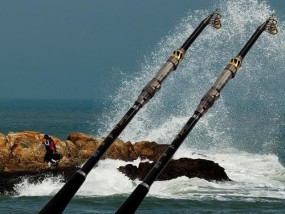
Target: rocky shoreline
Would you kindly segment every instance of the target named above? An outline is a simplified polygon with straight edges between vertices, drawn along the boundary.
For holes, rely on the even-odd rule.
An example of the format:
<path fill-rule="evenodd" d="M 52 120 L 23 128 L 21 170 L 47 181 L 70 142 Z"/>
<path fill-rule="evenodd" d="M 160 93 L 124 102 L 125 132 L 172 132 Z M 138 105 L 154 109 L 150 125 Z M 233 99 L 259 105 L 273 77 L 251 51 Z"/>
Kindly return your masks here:
<path fill-rule="evenodd" d="M 94 138 L 88 135 L 81 133 L 70 133 L 65 141 L 63 141 L 54 136 L 51 136 L 55 142 L 58 151 L 62 156 L 58 169 L 52 169 L 48 168 L 47 164 L 43 162 L 45 151 L 43 133 L 32 131 L 27 131 L 23 132 L 11 132 L 6 135 L 0 133 L 0 194 L 9 193 L 14 192 L 14 186 L 26 177 L 30 182 L 42 181 L 45 177 L 50 176 L 62 175 L 64 180 L 67 180 L 85 160 L 91 156 L 91 155 L 103 141 L 105 138 Z M 190 178 L 197 177 L 209 180 L 219 181 L 230 180 L 222 167 L 210 160 L 199 159 L 193 160 L 189 158 L 182 158 L 178 160 L 171 160 L 159 178 L 161 180 L 167 180 L 182 176 L 186 176 Z M 129 142 L 124 142 L 120 139 L 116 139 L 107 152 L 103 155 L 102 159 L 111 159 L 127 161 L 132 161 L 139 158 L 142 160 L 146 159 L 155 162 L 164 152 L 168 145 L 166 144 L 158 144 L 155 142 L 142 141 L 133 143 Z M 151 168 L 154 163 L 142 162 L 139 167 L 128 165 L 119 167 L 119 171 L 123 173 L 131 179 L 142 179 Z"/>

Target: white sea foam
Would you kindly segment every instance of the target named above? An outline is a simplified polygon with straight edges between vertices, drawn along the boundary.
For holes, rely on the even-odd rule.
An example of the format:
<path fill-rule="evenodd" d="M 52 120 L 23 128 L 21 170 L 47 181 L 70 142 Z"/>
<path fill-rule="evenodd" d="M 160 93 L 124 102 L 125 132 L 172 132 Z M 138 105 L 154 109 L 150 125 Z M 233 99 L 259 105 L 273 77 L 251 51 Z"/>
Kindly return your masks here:
<path fill-rule="evenodd" d="M 243 200 L 277 199 L 285 199 L 285 189 L 284 185 L 285 177 L 285 169 L 278 161 L 277 155 L 254 155 L 249 153 L 236 151 L 225 151 L 222 153 L 203 151 L 194 152 L 191 150 L 184 148 L 180 152 L 175 155 L 175 158 L 185 157 L 198 158 L 202 158 L 215 161 L 225 168 L 226 174 L 234 181 L 226 182 L 209 182 L 205 180 L 196 178 L 192 179 L 185 177 L 181 177 L 167 181 L 156 181 L 152 186 L 148 195 L 163 198 L 201 199 L 210 198 L 220 200 L 232 200 L 232 198 L 240 198 Z M 108 196 L 118 194 L 130 194 L 140 182 L 139 180 L 132 181 L 116 169 L 120 166 L 131 162 L 112 160 L 102 160 L 95 169 L 90 172 L 86 180 L 76 195 L 85 197 Z M 18 196 L 30 196 L 53 195 L 60 189 L 63 184 L 60 178 L 56 177 L 54 178 L 46 178 L 43 182 L 36 184 L 31 184 L 24 180 L 21 184 L 17 185 Z M 131 164 L 138 165 L 139 161 L 138 159 Z"/>
<path fill-rule="evenodd" d="M 21 183 L 20 183 L 15 186 L 15 190 L 18 194 L 16 195 L 21 196 L 39 196 L 55 194 L 57 190 L 63 186 L 62 177 L 60 176 L 56 177 L 50 177 L 46 178 L 41 182 L 35 183 L 31 183 L 27 180 L 29 179 L 23 179 Z"/>
<path fill-rule="evenodd" d="M 210 182 L 200 179 L 190 179 L 183 177 L 174 180 L 154 183 L 149 194 L 154 196 L 161 197 L 178 198 L 191 199 L 214 198 L 218 200 L 231 200 L 238 197 L 243 199 L 260 200 L 260 198 L 269 199 L 285 199 L 285 189 L 284 187 L 285 171 L 284 167 L 278 162 L 278 157 L 274 155 L 254 155 L 249 153 L 236 151 L 226 151 L 223 153 L 211 153 L 208 151 L 199 151 L 191 155 L 192 158 L 202 158 L 215 161 L 225 168 L 227 175 L 234 181 L 228 182 Z M 176 158 L 182 157 L 188 154 L 189 155 L 191 151 L 184 149 L 180 150 L 179 154 L 176 154 Z"/>

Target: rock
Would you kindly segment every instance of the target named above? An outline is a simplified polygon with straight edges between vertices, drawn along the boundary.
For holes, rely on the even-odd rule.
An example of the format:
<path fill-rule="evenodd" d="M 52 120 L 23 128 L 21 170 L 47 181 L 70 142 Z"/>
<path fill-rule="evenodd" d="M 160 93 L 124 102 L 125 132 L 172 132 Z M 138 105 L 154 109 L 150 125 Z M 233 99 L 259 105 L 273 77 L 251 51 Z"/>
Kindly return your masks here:
<path fill-rule="evenodd" d="M 32 131 L 25 131 L 23 132 L 11 132 L 6 136 L 0 133 L 0 192 L 8 191 L 12 189 L 16 182 L 19 182 L 20 177 L 27 176 L 38 180 L 51 173 L 47 164 L 42 161 L 45 154 L 45 150 L 43 133 Z M 105 138 L 94 138 L 88 135 L 81 133 L 70 133 L 67 140 L 63 141 L 55 137 L 50 135 L 55 142 L 57 150 L 62 156 L 56 173 L 61 174 L 71 175 L 72 168 L 75 173 L 75 168 L 79 166 L 87 160 L 100 145 Z M 177 161 L 171 161 L 159 178 L 159 179 L 164 180 L 172 179 L 180 176 L 197 177 L 204 178 L 208 180 L 228 180 L 223 169 L 213 162 L 204 160 L 181 159 Z M 155 161 L 161 156 L 166 149 L 168 145 L 145 141 L 133 143 L 127 141 L 126 143 L 119 139 L 116 139 L 107 151 L 102 157 L 102 159 L 116 159 L 126 161 L 131 161 L 140 158 Z M 143 179 L 152 166 L 150 163 L 140 163 L 139 168 L 129 165 L 118 169 L 132 179 Z"/>
<path fill-rule="evenodd" d="M 168 146 L 167 144 L 158 144 L 155 142 L 141 141 L 143 142 L 138 142 L 134 144 L 134 148 L 136 155 L 142 159 L 147 159 L 152 161 L 156 161 L 164 152 Z"/>
<path fill-rule="evenodd" d="M 7 134 L 6 141 L 6 146 L 9 155 L 5 157 L 0 156 L 0 163 L 4 164 L 0 167 L 6 171 L 23 171 L 43 169 L 47 168 L 47 164 L 43 162 L 43 158 L 45 154 L 45 148 L 43 143 L 44 141 L 43 136 L 44 134 L 38 132 L 30 131 L 23 132 L 15 132 L 17 133 L 11 132 Z M 69 143 L 64 142 L 53 136 L 51 136 L 55 142 L 58 152 L 64 156 L 66 156 L 69 151 L 66 150 L 70 149 L 65 146 Z M 64 158 L 61 162 L 61 166 L 70 166 L 75 164 L 73 160 L 70 158 L 66 160 Z M 1 151 L 5 147 L 0 147 Z"/>
<path fill-rule="evenodd" d="M 6 164 L 9 159 L 10 153 L 10 151 L 9 146 L 7 142 L 6 136 L 0 133 L 0 158 L 1 156 L 0 161 L 0 171 L 4 170 L 5 162 Z"/>
<path fill-rule="evenodd" d="M 16 183 L 20 181 L 22 177 L 29 177 L 30 179 L 39 180 L 52 172 L 54 173 L 53 169 L 49 169 L 47 164 L 42 161 L 45 154 L 45 150 L 43 133 L 32 131 L 24 131 L 22 132 L 11 132 L 6 136 L 0 133 L 0 193 L 7 191 L 11 191 Z M 71 177 L 71 170 L 80 165 L 87 160 L 103 141 L 103 138 L 94 138 L 88 135 L 81 133 L 70 133 L 66 140 L 62 141 L 54 136 L 50 135 L 55 142 L 57 150 L 62 156 L 59 166 L 56 172 L 60 174 L 67 174 Z M 134 145 L 130 142 L 124 143 L 121 139 L 116 139 L 114 142 L 103 156 L 102 159 L 110 158 L 111 159 L 118 159 L 128 161 L 136 160 L 139 157 L 153 159 L 158 149 L 155 147 L 160 147 L 160 145 L 153 142 L 152 143 L 144 142 L 141 147 L 139 142 Z M 150 152 L 152 148 L 155 152 Z M 70 173 L 66 173 L 67 170 Z"/>
<path fill-rule="evenodd" d="M 0 170 L 5 171 L 24 171 L 42 169 L 47 168 L 47 164 L 43 162 L 43 159 L 45 152 L 43 133 L 32 131 L 24 131 L 22 132 L 11 132 L 6 136 L 0 133 Z M 60 140 L 54 136 L 51 136 L 55 142 L 57 150 L 62 156 L 60 163 L 62 167 L 78 166 L 88 159 L 99 146 L 103 142 L 104 138 L 94 138 L 88 135 L 81 133 L 70 133 L 65 141 Z M 136 142 L 134 145 L 130 142 L 124 142 L 117 138 L 103 156 L 102 159 L 115 159 L 127 161 L 131 161 L 138 158 L 145 159 L 154 160 L 161 155 L 164 150 L 166 149 L 167 145 L 158 144 L 154 142 L 146 142 L 148 141 Z"/>
<path fill-rule="evenodd" d="M 174 179 L 181 176 L 186 176 L 190 178 L 196 177 L 210 181 L 228 181 L 230 180 L 222 167 L 212 161 L 200 159 L 181 158 L 177 160 L 171 160 L 166 167 L 158 177 L 156 180 L 162 180 L 160 181 Z M 119 167 L 118 170 L 123 173 L 127 176 L 132 180 L 138 179 L 143 180 L 150 170 L 151 170 L 155 163 L 145 162 L 141 162 L 138 167 L 131 164 L 124 166 Z"/>
<path fill-rule="evenodd" d="M 92 154 L 98 147 L 101 143 L 101 140 L 100 142 L 94 138 L 92 138 L 92 137 L 82 133 L 72 133 L 68 135 L 67 140 L 75 145 L 77 152 L 75 155 L 79 157 L 80 159 L 84 159 L 85 160 L 91 156 Z"/>
<path fill-rule="evenodd" d="M 117 139 L 110 147 L 107 151 L 103 158 L 117 159 L 126 161 L 130 161 L 134 160 L 138 158 L 138 156 L 134 150 L 134 148 L 131 142 L 124 143 L 122 140 Z"/>
<path fill-rule="evenodd" d="M 35 183 L 35 184 L 42 181 L 47 177 L 54 176 L 61 176 L 64 182 L 65 182 L 74 174 L 77 169 L 76 167 L 72 166 L 70 167 L 60 167 L 57 169 L 40 169 L 32 171 L 31 170 L 27 171 L 14 171 L 12 172 L 0 171 L 0 195 L 3 194 L 15 194 L 16 192 L 15 186 L 20 183 L 25 179 L 27 179 L 29 183 Z"/>

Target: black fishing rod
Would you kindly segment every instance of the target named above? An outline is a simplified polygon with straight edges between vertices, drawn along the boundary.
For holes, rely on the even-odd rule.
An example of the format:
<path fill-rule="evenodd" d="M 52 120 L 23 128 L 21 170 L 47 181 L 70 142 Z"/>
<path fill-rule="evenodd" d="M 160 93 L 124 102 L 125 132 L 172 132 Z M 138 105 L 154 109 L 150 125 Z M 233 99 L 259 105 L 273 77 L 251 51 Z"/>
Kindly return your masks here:
<path fill-rule="evenodd" d="M 220 21 L 221 17 L 218 10 L 216 11 L 203 20 L 190 36 L 180 48 L 174 51 L 172 55 L 168 59 L 162 66 L 154 78 L 145 86 L 132 107 L 128 111 L 93 154 L 89 158 L 82 167 L 82 168 L 77 171 L 60 190 L 46 205 L 39 213 L 62 213 L 65 208 L 85 180 L 87 175 L 91 170 L 97 163 L 103 155 L 132 119 L 136 114 L 154 95 L 160 88 L 163 81 L 171 72 L 177 68 L 179 64 L 183 59 L 186 52 L 194 41 L 208 24 L 212 25 L 214 28 L 218 29 L 222 26 Z"/>
<path fill-rule="evenodd" d="M 276 24 L 277 24 L 276 18 L 272 16 L 260 26 L 259 26 L 255 32 L 240 52 L 235 58 L 231 59 L 229 64 L 225 68 L 214 84 L 206 94 L 202 98 L 200 103 L 192 116 L 160 158 L 148 174 L 144 179 L 142 183 L 140 183 L 132 193 L 117 211 L 116 214 L 130 214 L 135 212 L 147 194 L 152 184 L 155 180 L 160 174 L 166 166 L 171 159 L 174 154 L 198 121 L 207 111 L 214 103 L 219 97 L 221 91 L 228 81 L 233 78 L 240 67 L 243 59 L 249 50 L 261 34 L 265 30 L 272 34 L 276 34 L 277 32 Z"/>

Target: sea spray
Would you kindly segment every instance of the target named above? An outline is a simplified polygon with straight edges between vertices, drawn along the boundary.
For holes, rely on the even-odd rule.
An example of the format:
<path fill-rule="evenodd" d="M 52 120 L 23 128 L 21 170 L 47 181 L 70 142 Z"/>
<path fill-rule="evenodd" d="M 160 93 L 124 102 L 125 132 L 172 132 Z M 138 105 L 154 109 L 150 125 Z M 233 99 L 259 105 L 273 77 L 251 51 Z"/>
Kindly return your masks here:
<path fill-rule="evenodd" d="M 182 126 L 188 119 L 207 88 L 211 85 L 224 66 L 237 52 L 249 38 L 256 27 L 274 12 L 266 2 L 257 0 L 225 1 L 221 0 L 216 2 L 214 6 L 208 10 L 189 11 L 187 15 L 176 28 L 160 41 L 151 53 L 141 64 L 141 69 L 125 78 L 122 85 L 112 97 L 113 103 L 106 113 L 100 131 L 100 135 L 105 135 L 129 107 L 143 86 L 156 71 L 173 49 L 185 39 L 197 24 L 199 20 L 215 8 L 219 8 L 223 17 L 223 24 L 219 32 L 206 29 L 205 33 L 199 37 L 191 49 L 187 54 L 183 64 L 165 81 L 164 88 L 157 95 L 133 120 L 125 130 L 120 137 L 124 140 L 136 141 L 143 140 L 151 140 L 161 143 L 170 143 Z M 281 95 L 284 88 L 285 73 L 283 71 L 285 64 L 283 57 L 285 55 L 284 22 L 278 19 L 277 13 L 279 33 L 273 38 L 266 34 L 262 35 L 258 42 L 250 51 L 239 73 L 232 82 L 230 87 L 226 88 L 221 98 L 209 112 L 202 118 L 184 144 L 194 149 L 219 148 L 231 147 L 253 152 L 275 152 L 282 147 L 281 141 L 284 128 L 283 116 L 284 112 L 283 108 L 284 100 Z"/>
<path fill-rule="evenodd" d="M 51 177 L 46 177 L 43 181 L 31 183 L 27 178 L 22 179 L 22 183 L 21 181 L 20 183 L 15 185 L 15 190 L 18 196 L 36 196 L 51 195 L 55 194 L 57 189 L 61 187 L 64 183 L 62 176 L 53 176 Z"/>
<path fill-rule="evenodd" d="M 173 158 L 187 157 L 213 160 L 224 168 L 232 182 L 216 183 L 210 182 L 200 179 L 190 179 L 183 177 L 168 181 L 159 181 L 154 183 L 148 195 L 163 198 L 187 199 L 201 201 L 206 200 L 254 202 L 278 200 L 285 200 L 285 169 L 280 163 L 282 156 L 278 153 L 273 154 L 278 150 L 284 151 L 284 141 L 285 113 L 283 107 L 285 102 L 283 96 L 285 75 L 283 58 L 285 54 L 284 21 L 279 19 L 277 14 L 279 33 L 273 38 L 266 34 L 262 35 L 259 40 L 249 52 L 239 73 L 223 92 L 222 97 L 208 113 L 203 117 Z M 173 49 L 184 40 L 203 17 L 215 8 L 219 7 L 223 17 L 223 27 L 217 32 L 207 29 L 205 34 L 200 36 L 190 50 L 180 67 L 164 82 L 164 88 L 140 112 L 133 120 L 120 137 L 124 140 L 138 141 L 143 140 L 153 140 L 159 143 L 170 143 L 183 125 L 188 120 L 197 104 L 231 57 L 235 56 L 259 24 L 265 20 L 274 12 L 266 2 L 254 0 L 227 1 L 217 1 L 216 5 L 207 11 L 189 11 L 188 15 L 183 18 L 180 25 L 158 43 L 154 50 L 141 64 L 141 69 L 133 74 L 126 77 L 121 86 L 113 96 L 113 103 L 99 120 L 102 121 L 100 135 L 105 137 L 108 132 L 134 101 L 141 89 L 151 78 Z M 129 163 L 116 160 L 101 160 L 94 171 L 92 170 L 76 197 L 96 197 L 131 193 L 140 181 L 132 181 L 118 171 L 116 167 Z M 20 196 L 30 195 L 47 195 L 54 194 L 62 184 L 59 177 L 41 182 L 35 186 L 25 182 L 19 185 L 18 191 Z M 139 160 L 130 163 L 137 164 Z M 41 193 L 34 191 L 38 189 Z"/>
<path fill-rule="evenodd" d="M 278 162 L 278 157 L 274 155 L 254 155 L 250 153 L 242 152 L 235 150 L 228 150 L 222 154 L 215 151 L 210 153 L 206 150 L 200 150 L 194 153 L 189 149 L 184 149 L 178 151 L 174 158 L 178 158 L 183 157 L 187 154 L 191 154 L 192 158 L 200 158 L 212 160 L 218 163 L 225 168 L 228 175 L 233 181 L 229 182 L 209 182 L 205 180 L 196 178 L 190 179 L 186 177 L 182 177 L 167 181 L 158 181 L 153 184 L 151 189 L 148 195 L 160 198 L 172 198 L 181 199 L 202 200 L 206 198 L 218 200 L 222 201 L 227 200 L 241 200 L 245 198 L 255 201 L 259 201 L 261 197 L 265 200 L 280 199 L 285 199 L 285 191 L 284 187 L 285 177 L 285 170 L 282 165 Z M 129 163 L 136 165 L 141 161 L 127 162 L 115 160 L 101 160 L 98 165 L 97 168 L 91 171 L 86 181 L 76 195 L 76 197 L 99 197 L 116 195 L 121 194 L 130 194 L 140 181 L 136 180 L 132 181 L 126 176 L 121 173 L 117 170 L 118 167 Z M 21 184 L 17 185 L 18 196 L 38 196 L 53 195 L 63 184 L 61 178 L 57 177 L 50 177 L 37 184 L 32 184 L 24 180 Z"/>

